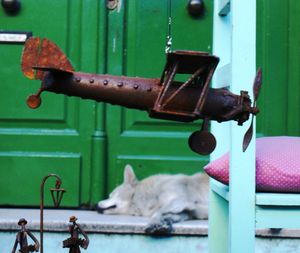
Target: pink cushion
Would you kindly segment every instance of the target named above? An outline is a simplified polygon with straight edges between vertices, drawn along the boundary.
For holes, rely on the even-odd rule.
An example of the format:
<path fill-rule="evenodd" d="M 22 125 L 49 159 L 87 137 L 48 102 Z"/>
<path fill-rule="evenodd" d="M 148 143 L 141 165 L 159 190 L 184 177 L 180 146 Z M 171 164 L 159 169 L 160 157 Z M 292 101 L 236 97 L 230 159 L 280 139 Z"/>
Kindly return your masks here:
<path fill-rule="evenodd" d="M 258 138 L 256 141 L 256 190 L 266 192 L 300 192 L 300 137 L 288 137 L 282 136 L 280 137 L 268 137 Z M 229 181 L 229 155 L 228 153 L 205 166 L 204 169 L 209 176 L 227 185 Z M 242 164 L 240 169 L 243 169 Z"/>

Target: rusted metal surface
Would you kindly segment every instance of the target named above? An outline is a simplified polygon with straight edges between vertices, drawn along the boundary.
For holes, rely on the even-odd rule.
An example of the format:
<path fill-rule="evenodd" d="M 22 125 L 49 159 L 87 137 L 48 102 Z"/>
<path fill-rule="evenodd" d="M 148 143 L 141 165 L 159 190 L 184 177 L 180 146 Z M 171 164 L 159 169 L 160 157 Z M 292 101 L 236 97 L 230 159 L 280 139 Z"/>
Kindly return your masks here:
<path fill-rule="evenodd" d="M 41 104 L 42 100 L 41 102 L 41 98 L 40 96 L 43 90 L 41 87 L 36 94 L 33 94 L 28 97 L 26 102 L 28 106 L 32 109 L 34 109 L 38 108 Z"/>
<path fill-rule="evenodd" d="M 22 56 L 21 64 L 21 68 L 25 76 L 31 79 L 37 79 L 41 80 L 44 78 L 45 70 L 49 70 L 51 69 L 59 71 L 65 71 L 63 72 L 73 73 L 74 70 L 70 62 L 66 56 L 56 44 L 49 40 L 45 38 L 41 40 L 39 37 L 32 37 L 27 40 L 25 44 Z"/>
<path fill-rule="evenodd" d="M 207 155 L 209 154 L 215 149 L 216 145 L 216 140 L 214 136 L 208 131 L 209 129 L 208 119 L 205 119 L 202 125 L 202 127 L 200 131 L 196 131 L 190 135 L 188 142 L 189 143 L 189 147 L 195 152 L 203 155 Z"/>
<path fill-rule="evenodd" d="M 208 86 L 219 61 L 218 57 L 210 55 L 204 52 L 186 51 L 177 51 L 168 53 L 165 67 L 160 78 L 148 78 L 102 75 L 75 72 L 67 58 L 55 44 L 47 39 L 43 39 L 40 48 L 37 48 L 39 38 L 32 38 L 25 45 L 22 60 L 22 71 L 29 79 L 33 76 L 31 68 L 37 71 L 35 78 L 42 80 L 42 85 L 36 94 L 30 96 L 27 101 L 28 107 L 37 108 L 41 103 L 40 95 L 44 90 L 60 94 L 94 100 L 98 102 L 104 102 L 147 111 L 150 117 L 185 122 L 190 122 L 198 119 L 213 120 L 220 122 L 234 120 L 240 125 L 249 119 L 250 114 L 254 115 L 258 113 L 256 102 L 261 85 L 261 71 L 257 74 L 254 84 L 254 102 L 252 107 L 250 97 L 246 91 L 241 91 L 240 95 L 236 95 L 225 89 L 213 89 Z M 193 146 L 192 150 L 199 150 L 203 150 L 203 154 L 213 150 L 215 141 L 211 134 L 205 134 L 195 133 L 189 142 Z M 244 146 L 247 147 L 251 139 L 252 133 L 250 128 L 244 140 Z M 177 80 L 177 74 L 187 74 L 191 76 L 185 81 Z M 203 146 L 212 148 L 195 148 L 198 142 Z"/>
<path fill-rule="evenodd" d="M 191 134 L 188 140 L 189 147 L 195 152 L 202 155 L 207 155 L 209 154 L 215 149 L 216 145 L 216 140 L 214 136 L 210 132 L 201 130 L 202 131 L 196 131 Z"/>
<path fill-rule="evenodd" d="M 64 74 L 60 73 L 48 72 L 42 83 L 42 88 L 47 91 L 73 96 L 80 97 L 84 99 L 91 99 L 100 102 L 107 102 L 112 104 L 116 104 L 130 108 L 143 110 L 147 110 L 152 107 L 159 91 L 160 91 L 161 87 L 159 84 L 159 79 L 134 78 L 124 77 L 117 77 L 109 75 L 96 75 L 77 72 L 72 75 Z"/>
<path fill-rule="evenodd" d="M 39 53 L 40 38 L 39 37 L 35 37 L 27 40 L 24 47 L 21 62 L 21 68 L 23 73 L 26 77 L 30 79 L 34 79 L 35 77 L 35 72 L 33 68 L 33 67 L 37 65 L 37 61 Z"/>
<path fill-rule="evenodd" d="M 36 74 L 36 79 L 40 79 L 41 80 L 43 79 L 45 74 L 45 70 L 53 69 L 57 71 L 62 71 L 70 73 L 73 73 L 74 70 L 71 64 L 65 54 L 62 52 L 58 46 L 49 40 L 44 38 L 41 43 L 36 68 L 37 69 Z"/>
<path fill-rule="evenodd" d="M 65 240 L 63 242 L 63 248 L 69 248 L 69 253 L 80 253 L 80 247 L 84 249 L 87 249 L 89 244 L 89 239 L 86 233 L 82 228 L 76 221 L 77 221 L 77 218 L 75 216 L 71 216 L 69 220 L 70 224 L 69 225 L 69 231 L 71 236 Z M 84 239 L 82 239 L 78 236 L 81 234 L 83 235 Z"/>
<path fill-rule="evenodd" d="M 39 243 L 35 236 L 33 235 L 31 231 L 26 228 L 27 220 L 23 218 L 22 218 L 18 221 L 18 225 L 22 227 L 21 228 L 19 232 L 17 233 L 16 240 L 15 240 L 13 248 L 11 252 L 14 253 L 16 252 L 18 246 L 19 244 L 19 251 L 17 252 L 25 253 L 33 252 L 36 251 L 36 252 L 39 251 Z M 34 245 L 30 244 L 29 246 L 28 244 L 27 235 L 34 241 Z"/>
<path fill-rule="evenodd" d="M 185 51 L 175 51 L 167 55 L 167 62 L 161 78 L 162 89 L 155 103 L 154 107 L 151 111 L 151 116 L 167 119 L 176 119 L 176 115 L 180 118 L 186 119 L 180 121 L 188 121 L 188 119 L 194 120 L 201 117 L 202 111 L 209 88 L 209 83 L 216 67 L 219 61 L 218 57 L 212 56 L 205 52 Z M 194 89 L 193 104 L 188 110 L 184 110 L 181 105 L 181 110 L 179 110 L 174 98 L 177 97 L 182 98 L 187 93 L 188 95 L 191 85 Z M 190 74 L 191 76 L 184 82 L 176 82 L 175 77 L 176 74 Z M 192 103 L 188 98 L 188 103 Z"/>

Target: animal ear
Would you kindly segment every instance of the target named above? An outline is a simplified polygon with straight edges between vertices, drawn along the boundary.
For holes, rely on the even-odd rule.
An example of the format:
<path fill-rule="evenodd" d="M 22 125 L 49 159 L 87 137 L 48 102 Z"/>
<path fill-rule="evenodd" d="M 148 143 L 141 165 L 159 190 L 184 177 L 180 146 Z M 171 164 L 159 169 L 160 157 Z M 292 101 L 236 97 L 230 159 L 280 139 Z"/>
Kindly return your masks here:
<path fill-rule="evenodd" d="M 137 180 L 135 174 L 131 165 L 126 165 L 124 169 L 124 183 L 127 183 L 132 185 L 136 183 Z"/>

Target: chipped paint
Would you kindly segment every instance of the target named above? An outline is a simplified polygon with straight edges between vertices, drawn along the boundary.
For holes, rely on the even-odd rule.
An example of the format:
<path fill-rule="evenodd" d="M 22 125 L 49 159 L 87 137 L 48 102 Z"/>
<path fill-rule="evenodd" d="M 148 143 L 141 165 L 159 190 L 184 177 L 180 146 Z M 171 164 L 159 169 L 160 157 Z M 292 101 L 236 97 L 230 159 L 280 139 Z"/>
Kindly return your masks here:
<path fill-rule="evenodd" d="M 112 49 L 113 53 L 117 52 L 116 51 L 116 47 L 117 39 L 115 37 L 113 38 Z"/>
<path fill-rule="evenodd" d="M 121 11 L 123 0 L 119 0 L 117 6 L 117 12 L 120 13 Z"/>

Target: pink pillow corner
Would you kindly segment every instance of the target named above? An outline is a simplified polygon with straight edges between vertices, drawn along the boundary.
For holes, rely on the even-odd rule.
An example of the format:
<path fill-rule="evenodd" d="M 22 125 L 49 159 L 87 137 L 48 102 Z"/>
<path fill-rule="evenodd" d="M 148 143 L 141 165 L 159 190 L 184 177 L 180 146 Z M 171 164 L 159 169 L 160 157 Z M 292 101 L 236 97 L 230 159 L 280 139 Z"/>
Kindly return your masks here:
<path fill-rule="evenodd" d="M 228 185 L 229 181 L 229 153 L 226 153 L 219 158 L 211 162 L 204 167 L 204 171 L 211 177 L 223 183 Z"/>
<path fill-rule="evenodd" d="M 268 192 L 300 192 L 300 137 L 295 137 L 279 136 L 277 137 L 264 137 L 256 139 L 256 187 L 257 191 Z M 225 184 L 229 184 L 229 152 L 219 158 L 211 162 L 204 167 L 205 172 L 211 177 Z"/>

